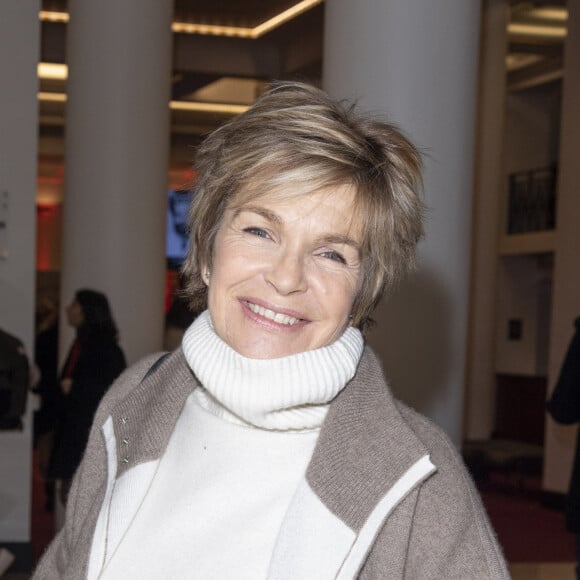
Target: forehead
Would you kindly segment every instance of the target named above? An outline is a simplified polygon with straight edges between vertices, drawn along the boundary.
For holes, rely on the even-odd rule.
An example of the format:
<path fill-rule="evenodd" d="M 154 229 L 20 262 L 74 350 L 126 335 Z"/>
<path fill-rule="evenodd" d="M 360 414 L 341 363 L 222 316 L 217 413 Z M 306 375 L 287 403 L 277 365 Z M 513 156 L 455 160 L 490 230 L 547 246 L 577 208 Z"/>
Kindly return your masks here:
<path fill-rule="evenodd" d="M 291 206 L 316 207 L 318 204 L 341 207 L 348 216 L 347 223 L 349 229 L 361 229 L 364 222 L 364 218 L 356 191 L 352 185 L 342 185 L 328 186 L 320 189 L 310 190 L 301 188 L 285 187 L 277 188 L 270 191 L 261 191 L 246 187 L 233 197 L 228 204 L 227 209 L 237 213 L 241 210 L 260 207 L 268 208 L 275 212 L 277 207 L 281 208 Z"/>

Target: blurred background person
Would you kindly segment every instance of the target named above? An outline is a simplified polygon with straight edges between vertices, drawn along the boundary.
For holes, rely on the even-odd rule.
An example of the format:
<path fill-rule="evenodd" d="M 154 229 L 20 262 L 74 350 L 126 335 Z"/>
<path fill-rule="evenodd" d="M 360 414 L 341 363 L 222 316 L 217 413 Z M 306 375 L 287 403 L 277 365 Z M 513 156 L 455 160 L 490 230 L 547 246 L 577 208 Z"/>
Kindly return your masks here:
<path fill-rule="evenodd" d="M 81 460 L 88 438 L 90 429 L 95 412 L 101 399 L 111 384 L 126 366 L 125 356 L 118 344 L 118 331 L 112 316 L 108 300 L 104 294 L 90 289 L 77 290 L 74 299 L 66 310 L 68 324 L 76 329 L 76 337 L 68 353 L 60 378 L 60 386 L 64 399 L 61 416 L 56 432 L 49 470 L 50 477 L 61 481 L 60 498 L 66 504 L 71 479 Z"/>
<path fill-rule="evenodd" d="M 31 379 L 30 366 L 23 343 L 16 337 L 0 329 L 0 429 L 22 429 L 22 416 L 25 412 L 28 393 Z"/>
<path fill-rule="evenodd" d="M 184 333 L 200 312 L 193 311 L 190 302 L 184 291 L 184 286 L 183 277 L 179 275 L 172 293 L 172 299 L 171 304 L 165 315 L 165 323 L 163 345 L 164 351 L 172 351 L 180 346 Z"/>
<path fill-rule="evenodd" d="M 30 365 L 22 340 L 0 329 L 0 430 L 22 430 L 22 417 L 25 412 L 28 393 L 31 383 Z M 0 545 L 0 577 L 8 570 L 14 561 L 15 555 L 7 548 Z"/>
<path fill-rule="evenodd" d="M 45 479 L 45 508 L 48 512 L 53 510 L 54 490 L 53 480 L 47 478 L 49 461 L 52 450 L 54 438 L 54 433 L 62 407 L 64 395 L 60 388 L 58 377 L 58 306 L 53 300 L 47 297 L 40 297 L 37 303 L 36 312 L 36 331 L 34 353 L 34 359 L 39 375 L 39 380 L 33 391 L 38 397 L 38 407 L 34 414 L 34 445 L 37 455 L 37 463 L 40 475 Z"/>
<path fill-rule="evenodd" d="M 555 421 L 562 424 L 569 425 L 580 422 L 580 316 L 575 319 L 575 332 L 568 347 L 556 385 L 547 406 L 548 411 Z M 573 469 L 566 501 L 566 529 L 576 535 L 576 578 L 580 580 L 580 429 L 578 432 Z"/>

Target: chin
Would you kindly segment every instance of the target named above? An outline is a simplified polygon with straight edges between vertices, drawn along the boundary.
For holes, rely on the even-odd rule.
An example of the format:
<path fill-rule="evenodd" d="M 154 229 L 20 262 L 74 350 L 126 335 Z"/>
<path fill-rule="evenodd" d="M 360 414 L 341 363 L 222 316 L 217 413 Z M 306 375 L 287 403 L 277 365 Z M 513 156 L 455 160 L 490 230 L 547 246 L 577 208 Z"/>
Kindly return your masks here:
<path fill-rule="evenodd" d="M 258 359 L 270 359 L 281 358 L 300 353 L 310 349 L 309 348 L 296 345 L 291 345 L 275 344 L 275 341 L 269 340 L 249 344 L 235 345 L 229 345 L 241 355 L 247 358 Z"/>
<path fill-rule="evenodd" d="M 302 351 L 294 351 L 287 349 L 273 349 L 270 347 L 267 348 L 259 349 L 244 349 L 238 350 L 238 353 L 247 358 L 254 359 L 268 360 L 269 359 L 283 358 L 292 355 Z"/>

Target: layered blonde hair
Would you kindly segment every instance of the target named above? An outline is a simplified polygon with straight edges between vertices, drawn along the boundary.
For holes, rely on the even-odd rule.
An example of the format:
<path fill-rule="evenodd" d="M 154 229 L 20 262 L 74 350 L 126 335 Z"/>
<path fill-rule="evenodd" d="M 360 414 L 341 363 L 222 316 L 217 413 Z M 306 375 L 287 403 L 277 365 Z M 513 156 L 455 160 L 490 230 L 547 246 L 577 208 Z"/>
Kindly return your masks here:
<path fill-rule="evenodd" d="M 284 197 L 308 194 L 346 185 L 355 191 L 355 217 L 363 221 L 362 263 L 364 280 L 352 308 L 352 324 L 364 330 L 370 321 L 371 313 L 385 293 L 415 265 L 417 243 L 423 234 L 423 205 L 420 194 L 422 165 L 420 153 L 394 125 L 357 112 L 354 106 L 333 100 L 323 91 L 303 83 L 279 83 L 261 96 L 250 109 L 210 134 L 198 148 L 194 167 L 198 173 L 189 218 L 191 244 L 183 269 L 186 284 L 185 291 L 194 310 L 199 311 L 207 307 L 207 289 L 202 277 L 202 266 L 211 269 L 214 241 L 227 207 L 269 195 Z"/>

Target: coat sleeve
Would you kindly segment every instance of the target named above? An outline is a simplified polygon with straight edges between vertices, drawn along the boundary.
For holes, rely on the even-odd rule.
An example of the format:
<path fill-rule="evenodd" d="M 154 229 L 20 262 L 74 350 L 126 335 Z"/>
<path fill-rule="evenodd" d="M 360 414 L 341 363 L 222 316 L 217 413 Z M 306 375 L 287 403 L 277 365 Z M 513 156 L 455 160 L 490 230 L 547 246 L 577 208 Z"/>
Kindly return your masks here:
<path fill-rule="evenodd" d="M 91 430 L 87 447 L 81 463 L 74 476 L 66 508 L 65 523 L 40 560 L 32 577 L 33 580 L 80 580 L 86 577 L 93 533 L 105 494 L 106 486 L 107 465 L 105 446 L 101 431 L 101 427 L 116 405 L 120 401 L 140 382 L 155 361 L 159 359 L 159 353 L 145 358 L 124 372 L 111 387 L 103 399 L 96 414 Z"/>
<path fill-rule="evenodd" d="M 474 484 L 463 465 L 457 465 L 457 469 L 451 468 L 445 473 L 438 472 L 419 490 L 409 543 L 409 549 L 404 578 L 411 579 L 482 580 L 509 580 L 510 576 L 503 554 Z"/>

